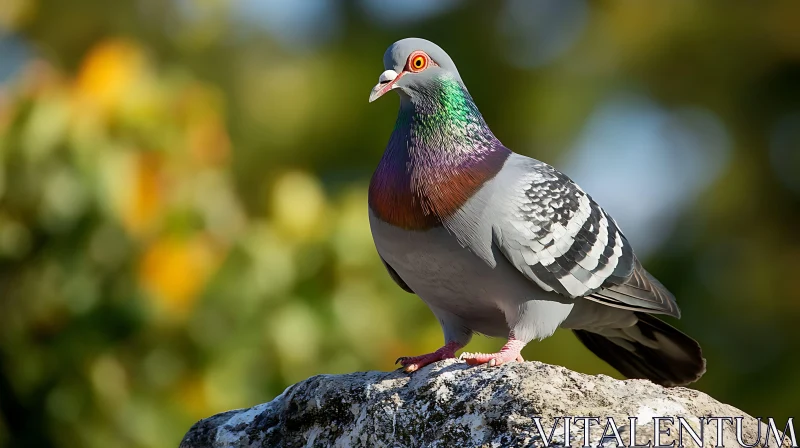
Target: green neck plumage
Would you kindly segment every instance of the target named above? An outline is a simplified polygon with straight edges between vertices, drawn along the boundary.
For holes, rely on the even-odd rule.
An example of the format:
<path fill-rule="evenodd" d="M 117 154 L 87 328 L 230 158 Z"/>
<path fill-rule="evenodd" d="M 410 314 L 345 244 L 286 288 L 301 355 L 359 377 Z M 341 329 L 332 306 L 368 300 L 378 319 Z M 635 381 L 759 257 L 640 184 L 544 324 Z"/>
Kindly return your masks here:
<path fill-rule="evenodd" d="M 470 148 L 480 148 L 489 146 L 496 141 L 469 94 L 459 81 L 450 77 L 443 77 L 432 81 L 428 86 L 411 97 L 401 109 L 396 125 L 396 129 L 406 128 L 411 131 L 409 137 L 413 146 L 429 147 L 433 150 L 438 149 L 463 152 Z"/>
<path fill-rule="evenodd" d="M 476 118 L 480 119 L 480 114 L 475 106 L 473 101 L 463 87 L 456 81 L 450 78 L 442 80 L 439 87 L 436 98 L 439 106 L 435 110 L 432 119 L 442 122 L 449 122 L 457 126 L 463 126 L 469 123 Z"/>

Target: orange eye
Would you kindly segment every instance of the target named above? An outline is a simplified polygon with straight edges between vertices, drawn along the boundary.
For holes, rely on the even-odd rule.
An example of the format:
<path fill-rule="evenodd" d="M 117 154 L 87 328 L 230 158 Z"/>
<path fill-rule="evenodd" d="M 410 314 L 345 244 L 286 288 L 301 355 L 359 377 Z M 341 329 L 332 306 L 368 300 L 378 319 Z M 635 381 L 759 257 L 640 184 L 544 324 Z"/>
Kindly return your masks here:
<path fill-rule="evenodd" d="M 415 54 L 412 54 L 409 60 L 409 66 L 410 70 L 414 72 L 418 72 L 424 70 L 428 65 L 428 58 L 424 53 L 420 52 Z"/>

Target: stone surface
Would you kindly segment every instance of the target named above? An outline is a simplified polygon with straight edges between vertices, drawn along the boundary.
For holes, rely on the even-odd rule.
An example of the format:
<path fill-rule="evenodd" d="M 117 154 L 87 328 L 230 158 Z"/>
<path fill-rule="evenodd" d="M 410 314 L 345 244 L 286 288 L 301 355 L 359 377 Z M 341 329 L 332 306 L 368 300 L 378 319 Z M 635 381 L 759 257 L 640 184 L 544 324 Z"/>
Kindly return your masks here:
<path fill-rule="evenodd" d="M 631 417 L 638 417 L 634 426 L 638 444 L 655 441 L 653 417 L 684 417 L 699 434 L 699 417 L 742 417 L 744 441 L 751 445 L 758 437 L 764 442 L 768 427 L 733 407 L 718 402 L 707 395 L 687 388 L 664 388 L 644 380 L 619 381 L 604 375 L 593 376 L 576 373 L 565 368 L 536 362 L 512 363 L 498 367 L 469 367 L 456 359 L 436 363 L 410 375 L 399 372 L 362 372 L 343 375 L 319 375 L 291 386 L 273 401 L 250 408 L 222 413 L 196 423 L 185 436 L 180 448 L 330 446 L 341 447 L 492 447 L 545 445 L 537 421 L 548 439 L 556 417 L 558 423 L 550 443 L 555 446 L 564 446 L 564 417 L 570 418 L 570 445 L 584 445 L 584 421 L 574 417 L 599 417 L 599 422 L 591 422 L 589 436 L 591 446 L 597 447 L 606 429 L 605 446 L 617 446 L 612 427 L 617 429 L 624 445 L 630 444 Z M 703 434 L 704 446 L 716 446 L 718 424 L 706 422 Z M 723 429 L 724 446 L 737 447 L 735 424 L 725 423 Z M 660 427 L 671 434 L 661 436 L 661 443 L 667 445 L 677 436 L 679 423 L 662 422 Z M 685 429 L 682 443 L 688 447 L 697 446 Z M 783 431 L 785 422 L 778 422 L 778 431 Z"/>

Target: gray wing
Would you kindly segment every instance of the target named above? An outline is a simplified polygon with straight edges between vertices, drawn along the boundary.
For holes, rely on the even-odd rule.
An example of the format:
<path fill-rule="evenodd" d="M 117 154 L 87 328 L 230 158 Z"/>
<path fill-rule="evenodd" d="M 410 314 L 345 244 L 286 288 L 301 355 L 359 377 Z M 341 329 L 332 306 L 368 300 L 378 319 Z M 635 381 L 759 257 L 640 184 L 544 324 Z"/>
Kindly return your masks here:
<path fill-rule="evenodd" d="M 392 279 L 404 290 L 408 292 L 413 294 L 414 292 L 404 281 L 394 269 L 381 257 L 381 259 L 389 274 Z"/>
<path fill-rule="evenodd" d="M 679 317 L 679 311 L 672 294 L 645 270 L 636 258 L 630 245 L 614 220 L 587 194 L 569 178 L 549 165 L 527 158 L 525 166 L 516 180 L 508 184 L 510 190 L 503 192 L 504 199 L 510 198 L 509 202 L 502 205 L 502 217 L 493 227 L 493 242 L 513 265 L 523 274 L 542 288 L 573 298 L 581 297 L 612 306 L 651 313 L 662 313 Z"/>

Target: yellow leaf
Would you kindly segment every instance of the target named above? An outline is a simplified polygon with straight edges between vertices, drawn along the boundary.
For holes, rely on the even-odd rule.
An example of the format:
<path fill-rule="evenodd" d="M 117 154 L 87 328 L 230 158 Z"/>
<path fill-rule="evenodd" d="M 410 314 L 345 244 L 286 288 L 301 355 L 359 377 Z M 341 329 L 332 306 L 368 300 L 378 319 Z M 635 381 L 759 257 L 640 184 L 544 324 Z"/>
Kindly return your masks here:
<path fill-rule="evenodd" d="M 102 42 L 92 49 L 84 59 L 79 72 L 76 85 L 79 96 L 91 105 L 105 111 L 112 109 L 120 104 L 124 96 L 142 76 L 145 70 L 146 62 L 144 55 L 140 48 L 132 42 L 120 40 L 111 40 Z"/>
<path fill-rule="evenodd" d="M 151 152 L 143 152 L 137 154 L 134 170 L 126 201 L 122 208 L 123 212 L 123 221 L 127 229 L 134 234 L 140 234 L 151 228 L 161 214 L 163 199 L 162 177 L 161 172 L 162 161 L 159 154 Z"/>
<path fill-rule="evenodd" d="M 192 308 L 198 296 L 202 291 L 211 275 L 215 272 L 220 262 L 222 254 L 220 250 L 212 244 L 210 239 L 201 235 L 189 238 L 166 237 L 155 242 L 147 250 L 140 264 L 139 275 L 140 282 L 162 309 L 173 316 L 182 317 Z"/>

